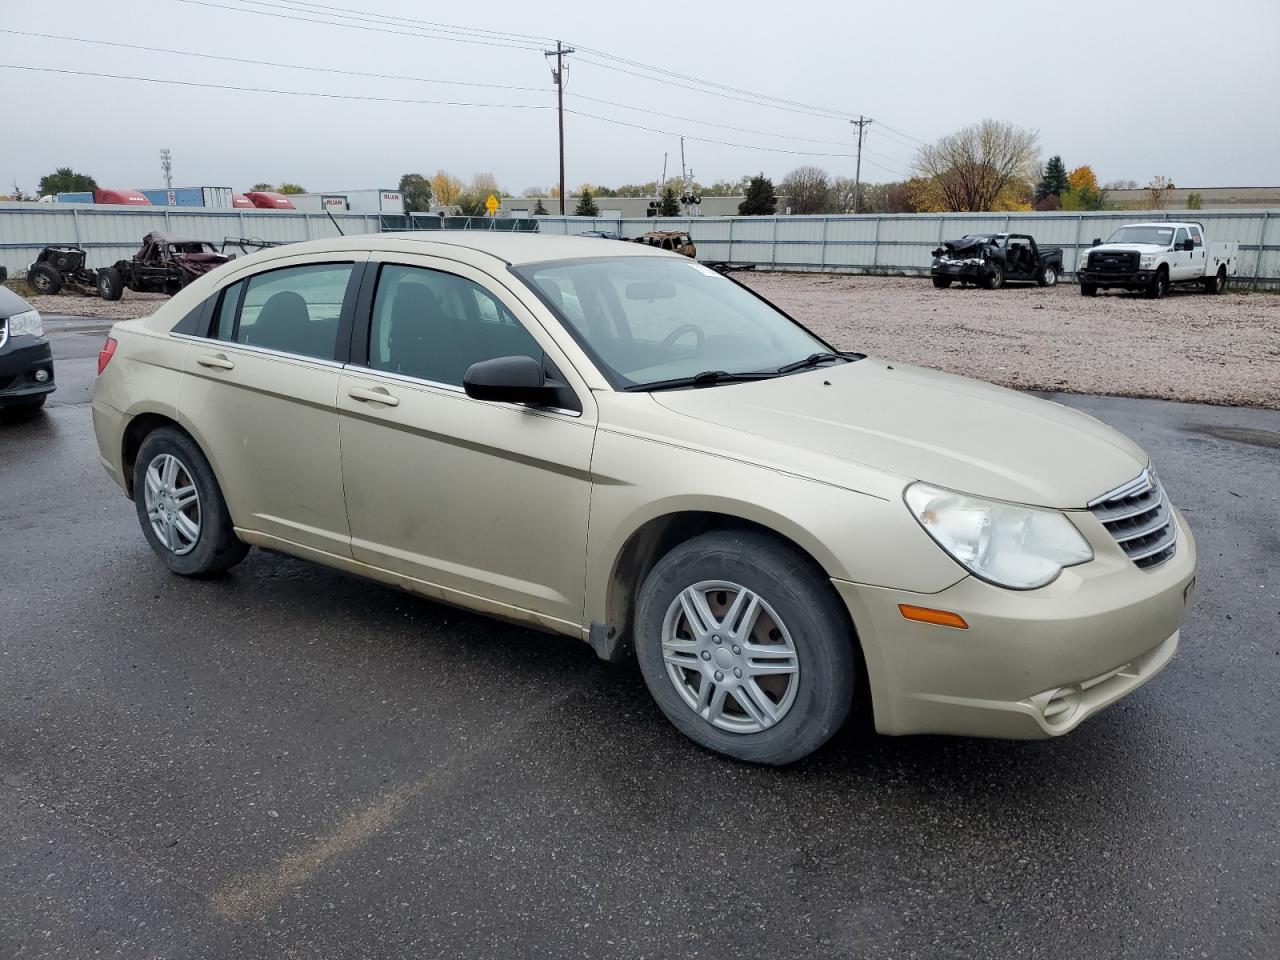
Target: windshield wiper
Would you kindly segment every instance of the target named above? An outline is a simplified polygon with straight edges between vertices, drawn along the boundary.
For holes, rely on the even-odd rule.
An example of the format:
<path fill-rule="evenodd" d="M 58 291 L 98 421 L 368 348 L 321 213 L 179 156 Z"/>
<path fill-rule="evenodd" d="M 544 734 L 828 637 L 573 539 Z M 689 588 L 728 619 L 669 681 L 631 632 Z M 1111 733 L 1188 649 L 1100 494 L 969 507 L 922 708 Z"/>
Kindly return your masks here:
<path fill-rule="evenodd" d="M 721 370 L 706 370 L 691 376 L 628 386 L 624 389 L 631 391 L 648 391 L 672 389 L 687 387 L 704 387 L 727 383 L 753 381 L 767 379 L 777 376 L 777 372 L 765 371 L 734 373 Z"/>
<path fill-rule="evenodd" d="M 821 352 L 812 354 L 801 360 L 781 366 L 775 371 L 779 374 L 785 374 L 813 367 L 825 362 L 836 361 L 844 362 L 846 358 L 830 352 Z"/>

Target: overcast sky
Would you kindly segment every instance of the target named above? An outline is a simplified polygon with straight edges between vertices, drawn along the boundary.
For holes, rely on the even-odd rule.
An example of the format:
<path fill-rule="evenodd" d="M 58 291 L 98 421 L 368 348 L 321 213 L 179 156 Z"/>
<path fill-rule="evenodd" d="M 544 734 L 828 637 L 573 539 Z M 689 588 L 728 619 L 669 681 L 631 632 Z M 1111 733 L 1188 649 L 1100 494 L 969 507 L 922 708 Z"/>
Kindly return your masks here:
<path fill-rule="evenodd" d="M 523 90 L 338 75 L 0 33 L 0 63 L 277 90 L 502 106 L 380 102 L 164 85 L 131 80 L 0 69 L 0 84 L 9 112 L 0 177 L 32 192 L 40 176 L 63 164 L 93 175 L 102 186 L 160 187 L 159 149 L 173 150 L 176 185 L 228 185 L 243 191 L 256 181 L 297 181 L 313 191 L 394 186 L 403 172 L 493 173 L 509 192 L 556 181 L 556 122 L 550 72 L 538 38 L 558 38 L 592 51 L 569 58 L 566 108 L 664 132 L 653 132 L 572 114 L 567 117 L 567 182 L 616 184 L 657 179 L 668 152 L 668 174 L 680 172 L 679 134 L 738 145 L 685 140 L 686 161 L 701 183 L 762 170 L 776 178 L 800 163 L 816 163 L 835 174 L 852 175 L 852 128 L 845 118 L 771 108 L 758 95 L 874 118 L 863 159 L 864 180 L 898 180 L 910 166 L 915 138 L 927 141 L 987 115 L 1038 130 L 1044 157 L 1060 152 L 1069 168 L 1089 162 L 1101 181 L 1168 176 L 1182 187 L 1280 184 L 1280 2 L 1161 2 L 1158 16 L 1102 4 L 773 2 L 514 2 L 432 4 L 407 0 L 198 0 L 61 0 L 53 17 L 47 5 L 3 0 L 2 28 L 263 61 L 531 89 Z M 611 58 L 623 58 L 691 77 L 750 92 L 729 99 L 621 72 L 654 74 Z M 392 17 L 508 32 L 516 36 L 411 35 L 430 28 Z M 332 25 L 288 19 L 337 20 L 344 9 L 362 19 Z M 583 95 L 646 109 L 651 113 L 585 100 Z"/>

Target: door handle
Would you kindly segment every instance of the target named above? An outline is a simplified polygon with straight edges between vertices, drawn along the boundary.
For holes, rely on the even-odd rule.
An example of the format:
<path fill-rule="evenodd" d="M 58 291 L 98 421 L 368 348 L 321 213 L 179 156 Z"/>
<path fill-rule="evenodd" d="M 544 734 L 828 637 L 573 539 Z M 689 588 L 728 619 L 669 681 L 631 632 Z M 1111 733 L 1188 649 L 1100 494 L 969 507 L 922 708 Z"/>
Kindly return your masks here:
<path fill-rule="evenodd" d="M 209 368 L 213 368 L 225 370 L 230 370 L 234 368 L 235 364 L 223 354 L 199 355 L 195 361 L 200 365 Z"/>
<path fill-rule="evenodd" d="M 348 389 L 348 396 L 353 399 L 365 402 L 370 402 L 382 404 L 386 406 L 397 406 L 400 401 L 382 388 L 375 388 L 371 389 L 357 387 L 353 387 Z"/>

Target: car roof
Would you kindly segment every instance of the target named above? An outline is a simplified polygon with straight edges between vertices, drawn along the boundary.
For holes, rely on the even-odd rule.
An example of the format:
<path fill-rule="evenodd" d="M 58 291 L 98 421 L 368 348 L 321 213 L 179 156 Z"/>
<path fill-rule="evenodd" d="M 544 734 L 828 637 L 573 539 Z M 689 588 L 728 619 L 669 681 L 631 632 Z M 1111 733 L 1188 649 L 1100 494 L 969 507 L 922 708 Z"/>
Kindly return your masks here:
<path fill-rule="evenodd" d="M 448 246 L 498 259 L 511 266 L 552 260 L 628 256 L 680 256 L 642 244 L 620 244 L 615 240 L 576 236 L 564 236 L 527 232 L 471 230 L 435 230 L 371 234 L 293 244 L 273 248 L 277 255 L 344 249 L 359 249 L 413 252 L 419 246 L 423 255 L 438 251 L 429 248 Z"/>

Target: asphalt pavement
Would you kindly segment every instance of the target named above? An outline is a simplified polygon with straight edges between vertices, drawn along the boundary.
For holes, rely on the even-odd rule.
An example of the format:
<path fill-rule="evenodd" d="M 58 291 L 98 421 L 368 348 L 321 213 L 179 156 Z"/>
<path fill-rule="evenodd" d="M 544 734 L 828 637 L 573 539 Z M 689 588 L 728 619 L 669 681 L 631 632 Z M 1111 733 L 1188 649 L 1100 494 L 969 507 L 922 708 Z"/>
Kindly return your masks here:
<path fill-rule="evenodd" d="M 1196 534 L 1202 565 L 1179 657 L 1151 683 L 1060 740 L 1027 743 L 934 737 L 884 738 L 856 723 L 810 760 L 783 770 L 748 767 L 698 750 L 661 719 L 633 665 L 600 663 L 585 645 L 472 615 L 260 549 L 223 578 L 194 582 L 166 574 L 143 541 L 132 507 L 99 467 L 87 406 L 103 323 L 51 322 L 60 389 L 40 416 L 0 422 L 0 955 L 7 958 L 794 957 L 1276 958 L 1280 953 L 1280 715 L 1280 412 L 1057 395 L 1143 443 Z"/>

